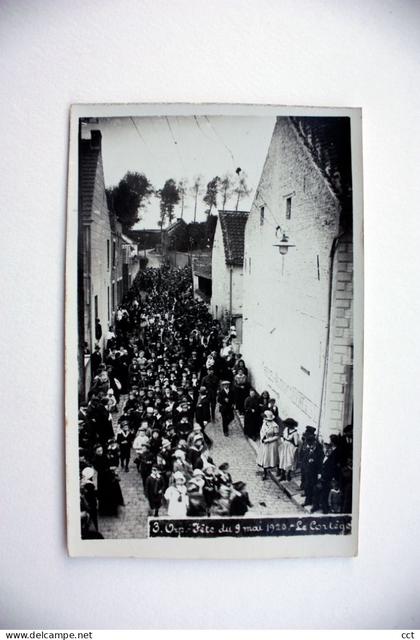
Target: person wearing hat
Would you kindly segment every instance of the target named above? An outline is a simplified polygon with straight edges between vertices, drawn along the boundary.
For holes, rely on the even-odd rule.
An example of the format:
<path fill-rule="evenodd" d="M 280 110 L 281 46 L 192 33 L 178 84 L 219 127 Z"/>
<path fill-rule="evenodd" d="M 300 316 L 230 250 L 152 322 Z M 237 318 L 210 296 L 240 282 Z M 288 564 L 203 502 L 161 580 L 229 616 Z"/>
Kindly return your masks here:
<path fill-rule="evenodd" d="M 204 439 L 202 434 L 196 434 L 193 439 L 193 444 L 187 449 L 186 458 L 189 463 L 193 469 L 203 469 L 204 461 L 203 454 L 205 450 L 204 445 Z"/>
<path fill-rule="evenodd" d="M 305 498 L 304 506 L 312 505 L 314 490 L 318 477 L 323 458 L 323 450 L 321 445 L 316 437 L 316 428 L 311 426 L 307 426 L 303 435 L 303 443 L 301 453 L 301 466 L 302 482 Z"/>
<path fill-rule="evenodd" d="M 172 518 L 183 518 L 187 515 L 188 499 L 186 484 L 186 480 L 184 474 L 180 471 L 176 471 L 173 475 L 174 484 L 169 486 L 164 495 L 165 499 L 168 503 L 168 516 Z"/>
<path fill-rule="evenodd" d="M 203 436 L 202 429 L 199 423 L 194 423 L 193 429 L 189 434 L 187 438 L 187 446 L 189 447 L 193 446 L 194 440 L 196 436 Z"/>
<path fill-rule="evenodd" d="M 233 389 L 235 401 L 235 406 L 239 414 L 242 415 L 244 414 L 244 404 L 249 392 L 249 386 L 248 382 L 247 377 L 243 368 L 239 368 L 236 372 L 234 376 L 234 387 Z"/>
<path fill-rule="evenodd" d="M 215 419 L 215 410 L 217 398 L 217 394 L 219 386 L 219 378 L 215 375 L 215 371 L 213 367 L 208 370 L 207 376 L 206 374 L 202 379 L 202 384 L 207 390 L 209 400 L 211 416 L 211 419 L 214 423 Z"/>
<path fill-rule="evenodd" d="M 185 415 L 184 414 L 176 425 L 176 433 L 179 439 L 187 439 L 192 430 L 192 426 L 188 418 L 189 417 Z"/>
<path fill-rule="evenodd" d="M 244 435 L 255 441 L 259 438 L 260 424 L 259 399 L 255 389 L 251 388 L 249 392 L 249 395 L 246 399 L 244 405 Z"/>
<path fill-rule="evenodd" d="M 260 434 L 260 445 L 257 457 L 257 463 L 263 470 L 263 480 L 267 479 L 267 471 L 272 468 L 277 469 L 279 460 L 278 454 L 279 428 L 278 424 L 274 421 L 274 414 L 269 410 L 265 410 L 263 416 L 263 422 Z"/>
<path fill-rule="evenodd" d="M 226 486 L 231 487 L 232 483 L 232 477 L 229 471 L 229 463 L 225 462 L 220 464 L 217 472 L 216 479 L 216 483 L 219 490 L 222 485 Z"/>
<path fill-rule="evenodd" d="M 205 500 L 202 492 L 196 482 L 196 478 L 187 485 L 188 504 L 186 515 L 189 517 L 206 517 L 207 513 L 207 509 Z"/>
<path fill-rule="evenodd" d="M 340 438 L 335 434 L 331 434 L 329 443 L 324 442 L 324 453 L 321 465 L 318 471 L 317 480 L 313 489 L 312 512 L 321 509 L 324 514 L 328 513 L 329 509 L 328 499 L 331 488 L 332 479 L 338 481 L 341 476 L 339 453 L 337 446 Z"/>
<path fill-rule="evenodd" d="M 346 464 L 347 460 L 353 457 L 353 425 L 348 425 L 343 429 L 343 433 L 339 440 L 339 446 L 340 458 L 342 465 Z"/>
<path fill-rule="evenodd" d="M 230 383 L 227 379 L 221 382 L 221 389 L 218 395 L 219 410 L 221 414 L 222 418 L 222 422 L 223 432 L 226 437 L 230 436 L 229 435 L 229 423 L 233 420 L 234 414 L 233 408 L 234 404 L 234 396 L 232 391 L 230 387 Z"/>
<path fill-rule="evenodd" d="M 97 374 L 99 367 L 102 363 L 102 357 L 100 347 L 97 343 L 95 346 L 94 352 L 91 355 L 91 373 L 93 379 Z"/>
<path fill-rule="evenodd" d="M 146 479 L 144 487 L 144 492 L 150 507 L 150 515 L 157 517 L 159 514 L 159 510 L 162 504 L 163 494 L 165 486 L 165 483 L 160 473 L 157 465 L 153 463 L 150 474 Z"/>
<path fill-rule="evenodd" d="M 124 420 L 121 425 L 117 433 L 117 443 L 119 447 L 121 467 L 125 469 L 126 472 L 128 472 L 131 452 L 132 441 L 133 439 L 132 434 L 129 429 L 129 424 L 127 420 Z"/>
<path fill-rule="evenodd" d="M 195 417 L 197 421 L 201 428 L 204 438 L 205 442 L 208 447 L 211 447 L 212 441 L 206 433 L 205 429 L 207 425 L 210 420 L 210 400 L 205 386 L 201 386 L 199 390 L 199 394 L 197 400 L 195 411 Z"/>
<path fill-rule="evenodd" d="M 247 513 L 248 509 L 253 507 L 252 503 L 250 501 L 248 493 L 246 490 L 246 484 L 240 480 L 239 482 L 235 482 L 232 486 L 232 491 L 230 503 L 230 508 L 229 515 L 235 517 L 239 516 L 243 516 Z"/>
<path fill-rule="evenodd" d="M 98 531 L 97 498 L 97 491 L 93 479 L 95 471 L 92 467 L 85 467 L 82 472 L 81 489 L 81 493 L 85 499 L 90 519 L 96 531 Z"/>
<path fill-rule="evenodd" d="M 299 442 L 299 437 L 297 429 L 298 424 L 293 418 L 287 418 L 283 423 L 284 428 L 281 436 L 279 440 L 279 479 L 291 481 L 291 474 L 296 464 L 296 458 Z"/>

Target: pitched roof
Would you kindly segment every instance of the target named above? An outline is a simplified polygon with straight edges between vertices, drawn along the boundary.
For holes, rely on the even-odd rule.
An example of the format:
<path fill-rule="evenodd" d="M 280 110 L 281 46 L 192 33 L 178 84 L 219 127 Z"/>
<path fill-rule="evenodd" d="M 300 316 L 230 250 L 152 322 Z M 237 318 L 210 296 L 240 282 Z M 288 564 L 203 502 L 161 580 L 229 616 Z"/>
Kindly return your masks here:
<path fill-rule="evenodd" d="M 238 266 L 243 266 L 244 254 L 244 244 L 245 228 L 249 213 L 246 211 L 219 210 L 219 219 L 222 232 L 225 256 L 225 261 L 227 265 Z"/>
<path fill-rule="evenodd" d="M 351 210 L 352 177 L 351 172 L 350 118 L 346 117 L 290 117 L 299 136 L 311 154 L 311 156 L 340 202 L 344 210 Z"/>
<path fill-rule="evenodd" d="M 80 189 L 82 212 L 85 217 L 90 217 L 92 208 L 96 174 L 97 170 L 97 166 L 100 158 L 100 148 L 93 148 L 90 139 L 81 139 L 80 156 Z"/>
<path fill-rule="evenodd" d="M 172 233 L 176 229 L 181 226 L 186 226 L 186 222 L 182 219 L 177 219 L 169 225 L 168 226 L 164 231 L 168 234 Z"/>

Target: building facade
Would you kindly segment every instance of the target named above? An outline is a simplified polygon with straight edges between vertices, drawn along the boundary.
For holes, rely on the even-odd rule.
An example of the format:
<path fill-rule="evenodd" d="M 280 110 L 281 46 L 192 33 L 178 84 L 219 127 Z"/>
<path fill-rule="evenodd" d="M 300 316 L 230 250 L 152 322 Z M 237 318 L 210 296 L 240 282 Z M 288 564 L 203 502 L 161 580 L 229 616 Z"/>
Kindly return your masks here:
<path fill-rule="evenodd" d="M 259 392 L 265 389 L 277 399 L 281 417 L 292 417 L 298 421 L 301 431 L 308 425 L 316 426 L 322 439 L 341 431 L 343 427 L 352 422 L 352 373 L 353 339 L 352 323 L 353 277 L 351 193 L 350 125 L 347 118 L 293 118 L 279 117 L 276 123 L 263 171 L 246 227 L 243 286 L 243 353 L 251 372 L 253 383 Z"/>
<path fill-rule="evenodd" d="M 241 339 L 242 327 L 244 244 L 245 230 L 249 212 L 220 210 L 217 221 L 212 250 L 212 263 L 211 267 L 212 279 L 211 311 L 214 317 L 224 324 L 231 323 L 235 324 L 239 340 Z"/>
<path fill-rule="evenodd" d="M 107 205 L 102 158 L 101 131 L 94 130 L 89 133 L 89 138 L 80 140 L 79 199 L 78 270 L 79 388 L 79 396 L 84 398 L 91 382 L 90 355 L 98 344 L 103 351 L 109 326 L 113 324 L 114 314 L 124 295 L 123 278 L 123 268 L 125 257 L 123 247 L 124 243 L 121 225 L 110 212 Z"/>

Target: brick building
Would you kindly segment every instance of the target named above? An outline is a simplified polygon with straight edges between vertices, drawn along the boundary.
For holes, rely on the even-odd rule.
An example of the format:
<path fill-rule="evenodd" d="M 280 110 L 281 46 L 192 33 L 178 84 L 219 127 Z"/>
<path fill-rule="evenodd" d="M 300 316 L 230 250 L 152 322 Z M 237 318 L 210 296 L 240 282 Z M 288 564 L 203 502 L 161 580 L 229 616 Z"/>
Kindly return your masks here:
<path fill-rule="evenodd" d="M 211 311 L 214 317 L 224 323 L 231 322 L 236 326 L 239 341 L 241 340 L 242 330 L 243 282 L 244 244 L 245 229 L 249 213 L 245 211 L 234 211 L 220 210 L 216 226 L 212 251 L 212 286 Z"/>
<path fill-rule="evenodd" d="M 317 426 L 322 437 L 339 432 L 352 421 L 353 295 L 352 217 L 350 157 L 350 124 L 348 118 L 296 118 L 278 117 L 262 174 L 245 230 L 244 283 L 243 317 L 244 321 L 242 351 L 250 369 L 253 382 L 260 393 L 264 388 L 277 399 L 281 417 L 295 417 L 302 431 L 307 424 Z M 290 245 L 285 255 L 281 254 L 278 246 L 283 240 L 284 233 Z"/>

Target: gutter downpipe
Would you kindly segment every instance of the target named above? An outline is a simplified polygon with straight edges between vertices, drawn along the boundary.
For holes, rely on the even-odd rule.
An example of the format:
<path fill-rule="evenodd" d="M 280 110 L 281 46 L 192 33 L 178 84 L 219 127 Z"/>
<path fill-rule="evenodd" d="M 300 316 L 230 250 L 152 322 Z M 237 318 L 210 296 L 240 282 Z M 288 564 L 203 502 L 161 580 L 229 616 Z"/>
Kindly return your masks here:
<path fill-rule="evenodd" d="M 322 414 L 324 407 L 324 402 L 326 391 L 326 383 L 328 372 L 328 360 L 331 332 L 331 323 L 332 301 L 332 295 L 334 267 L 334 261 L 339 241 L 345 233 L 343 231 L 334 237 L 331 248 L 330 255 L 329 283 L 328 294 L 328 313 L 327 318 L 328 318 L 325 350 L 324 359 L 324 368 L 322 382 L 321 394 L 317 430 L 317 438 L 319 438 Z"/>
<path fill-rule="evenodd" d="M 233 274 L 233 266 L 230 266 L 230 284 L 229 301 L 229 305 L 230 323 L 230 327 L 232 324 L 232 298 L 233 290 L 232 292 Z"/>

